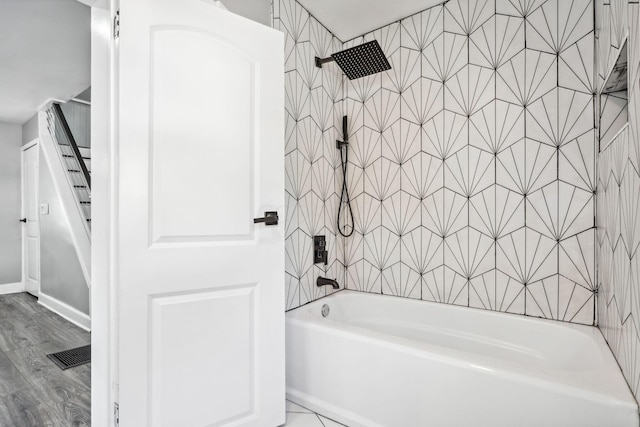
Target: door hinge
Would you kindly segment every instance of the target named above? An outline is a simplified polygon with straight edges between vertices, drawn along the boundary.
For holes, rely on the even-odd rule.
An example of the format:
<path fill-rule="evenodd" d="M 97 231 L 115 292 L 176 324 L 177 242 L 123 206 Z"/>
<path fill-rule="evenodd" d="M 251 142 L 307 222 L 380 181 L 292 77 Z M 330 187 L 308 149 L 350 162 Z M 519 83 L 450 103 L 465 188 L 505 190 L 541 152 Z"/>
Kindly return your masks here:
<path fill-rule="evenodd" d="M 119 406 L 118 402 L 114 402 L 114 425 L 115 427 L 119 427 Z"/>
<path fill-rule="evenodd" d="M 114 39 L 118 39 L 119 38 L 120 24 L 120 14 L 119 9 L 116 13 L 114 17 L 113 24 L 113 33 Z"/>

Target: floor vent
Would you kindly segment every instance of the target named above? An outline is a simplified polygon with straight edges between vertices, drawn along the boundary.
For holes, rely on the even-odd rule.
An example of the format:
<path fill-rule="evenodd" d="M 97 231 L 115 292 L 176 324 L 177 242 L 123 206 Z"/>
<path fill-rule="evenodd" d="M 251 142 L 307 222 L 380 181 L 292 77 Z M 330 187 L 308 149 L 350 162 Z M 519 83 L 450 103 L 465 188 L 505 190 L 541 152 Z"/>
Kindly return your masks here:
<path fill-rule="evenodd" d="M 84 346 L 47 355 L 47 357 L 53 361 L 57 366 L 63 370 L 91 362 L 91 345 Z"/>

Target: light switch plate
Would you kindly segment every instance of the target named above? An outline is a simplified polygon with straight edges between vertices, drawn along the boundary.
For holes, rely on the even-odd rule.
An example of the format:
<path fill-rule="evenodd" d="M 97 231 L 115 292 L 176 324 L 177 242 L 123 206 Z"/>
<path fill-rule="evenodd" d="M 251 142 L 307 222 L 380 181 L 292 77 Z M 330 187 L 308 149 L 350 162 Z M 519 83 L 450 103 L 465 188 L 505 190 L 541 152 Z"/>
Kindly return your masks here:
<path fill-rule="evenodd" d="M 48 215 L 49 213 L 49 204 L 47 203 L 45 203 L 40 205 L 40 214 L 43 215 Z"/>

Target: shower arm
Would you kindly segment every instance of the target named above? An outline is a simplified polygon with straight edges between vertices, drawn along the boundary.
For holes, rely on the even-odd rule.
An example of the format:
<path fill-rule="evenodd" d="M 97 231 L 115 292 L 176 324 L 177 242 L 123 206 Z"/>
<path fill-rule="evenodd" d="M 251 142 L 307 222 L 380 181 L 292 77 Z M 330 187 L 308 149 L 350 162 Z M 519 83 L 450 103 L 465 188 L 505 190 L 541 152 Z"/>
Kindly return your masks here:
<path fill-rule="evenodd" d="M 316 67 L 321 68 L 323 64 L 331 62 L 333 62 L 336 60 L 332 57 L 324 58 L 315 57 L 315 63 Z"/>

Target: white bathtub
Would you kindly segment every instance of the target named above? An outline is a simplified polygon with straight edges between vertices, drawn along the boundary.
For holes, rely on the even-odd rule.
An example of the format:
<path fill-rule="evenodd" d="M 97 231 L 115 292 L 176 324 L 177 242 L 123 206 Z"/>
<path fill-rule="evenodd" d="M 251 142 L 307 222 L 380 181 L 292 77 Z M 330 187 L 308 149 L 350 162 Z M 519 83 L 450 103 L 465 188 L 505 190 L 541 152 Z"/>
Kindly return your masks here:
<path fill-rule="evenodd" d="M 350 426 L 377 427 L 503 426 L 566 427 L 639 427 L 638 407 L 611 353 L 597 328 L 427 302 L 348 291 L 341 292 L 288 312 L 286 318 L 287 393 L 290 400 Z M 327 304 L 331 313 L 323 319 L 320 308 Z"/>

